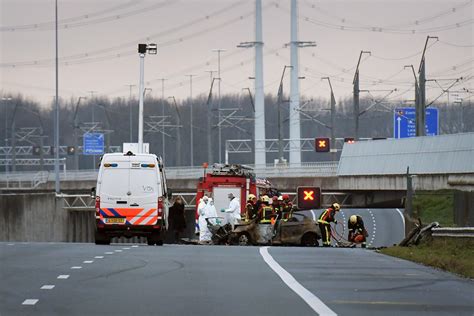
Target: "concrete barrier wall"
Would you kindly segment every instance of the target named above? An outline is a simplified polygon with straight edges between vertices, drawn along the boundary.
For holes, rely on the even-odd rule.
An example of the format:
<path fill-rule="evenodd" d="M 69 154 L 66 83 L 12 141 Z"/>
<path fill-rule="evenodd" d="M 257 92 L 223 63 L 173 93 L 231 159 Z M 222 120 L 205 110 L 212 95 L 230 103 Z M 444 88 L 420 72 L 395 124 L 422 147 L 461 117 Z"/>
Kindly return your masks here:
<path fill-rule="evenodd" d="M 61 201 L 56 199 L 54 193 L 19 193 L 0 195 L 0 241 L 67 241 L 68 213 L 62 209 Z"/>
<path fill-rule="evenodd" d="M 56 198 L 54 193 L 17 193 L 13 194 L 4 194 L 0 195 L 0 241 L 25 242 L 94 242 L 95 218 L 95 212 L 92 210 L 84 211 L 63 209 L 63 200 Z M 192 238 L 194 236 L 195 218 L 195 213 L 192 208 L 186 211 L 187 229 L 182 233 L 180 237 Z M 175 241 L 173 232 L 169 231 L 166 237 L 166 241 L 170 243 Z M 131 242 L 123 237 L 122 239 L 114 239 L 113 242 Z M 145 239 L 139 239 L 135 238 L 132 242 L 145 242 Z"/>

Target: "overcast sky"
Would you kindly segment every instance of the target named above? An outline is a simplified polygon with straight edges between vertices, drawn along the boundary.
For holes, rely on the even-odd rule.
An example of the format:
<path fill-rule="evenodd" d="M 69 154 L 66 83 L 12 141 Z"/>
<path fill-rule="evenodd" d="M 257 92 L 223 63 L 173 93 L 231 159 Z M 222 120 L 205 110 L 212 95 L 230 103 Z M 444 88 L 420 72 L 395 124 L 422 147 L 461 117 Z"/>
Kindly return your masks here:
<path fill-rule="evenodd" d="M 139 58 L 135 48 L 139 42 L 156 42 L 160 53 L 146 57 L 145 76 L 146 86 L 152 88 L 153 96 L 161 96 L 161 83 L 158 78 L 166 78 L 164 95 L 182 99 L 189 97 L 189 80 L 187 74 L 195 74 L 193 87 L 194 95 L 208 92 L 210 84 L 209 70 L 217 70 L 217 55 L 211 49 L 219 48 L 226 49 L 221 60 L 222 93 L 242 93 L 242 88 L 253 87 L 253 82 L 247 78 L 254 75 L 253 49 L 236 48 L 238 42 L 254 40 L 254 1 L 216 0 L 117 0 L 111 1 L 59 0 L 59 18 L 60 96 L 66 98 L 90 95 L 88 91 L 111 97 L 129 96 L 129 84 L 138 84 Z M 371 51 L 372 55 L 364 58 L 360 68 L 361 89 L 371 90 L 374 96 L 387 94 L 381 90 L 398 88 L 390 97 L 402 99 L 413 99 L 413 75 L 411 70 L 403 70 L 404 65 L 413 64 L 417 70 L 427 35 L 438 36 L 440 41 L 430 41 L 426 54 L 428 79 L 468 78 L 453 86 L 452 91 L 474 88 L 472 76 L 474 63 L 474 6 L 472 0 L 417 1 L 383 0 L 362 1 L 354 0 L 299 0 L 299 41 L 316 41 L 317 47 L 300 49 L 300 76 L 306 77 L 301 82 L 301 94 L 306 98 L 329 97 L 328 83 L 320 80 L 321 76 L 330 76 L 337 99 L 350 96 L 355 67 L 361 50 Z M 45 104 L 51 102 L 55 91 L 54 44 L 54 0 L 0 0 L 1 19 L 0 94 L 5 95 L 20 92 Z M 290 41 L 290 0 L 263 0 L 264 72 L 265 92 L 276 94 L 283 66 L 289 64 L 289 49 L 283 46 Z M 443 90 L 434 82 L 429 82 L 428 99 L 435 99 Z M 453 81 L 438 81 L 446 89 Z M 289 77 L 285 81 L 285 90 L 289 92 Z M 461 94 L 466 99 L 473 94 Z M 445 94 L 439 100 L 446 100 Z"/>

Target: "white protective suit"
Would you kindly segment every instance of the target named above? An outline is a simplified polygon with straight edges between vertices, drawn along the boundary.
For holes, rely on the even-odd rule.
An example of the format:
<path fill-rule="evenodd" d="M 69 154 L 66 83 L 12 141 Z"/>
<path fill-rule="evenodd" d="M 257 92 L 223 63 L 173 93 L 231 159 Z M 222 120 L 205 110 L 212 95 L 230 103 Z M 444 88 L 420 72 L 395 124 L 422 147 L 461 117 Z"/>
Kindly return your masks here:
<path fill-rule="evenodd" d="M 205 217 L 207 218 L 211 218 L 210 221 L 213 225 L 217 224 L 217 211 L 216 209 L 212 198 L 210 198 L 209 197 L 208 202 L 205 208 Z"/>
<path fill-rule="evenodd" d="M 233 230 L 236 223 L 237 225 L 240 219 L 241 221 L 241 209 L 240 205 L 239 198 L 235 197 L 231 199 L 229 204 L 229 208 L 225 209 L 225 212 L 227 216 L 228 221 L 232 226 Z"/>
<path fill-rule="evenodd" d="M 202 242 L 207 242 L 211 241 L 211 234 L 207 226 L 207 222 L 206 222 L 205 218 L 207 218 L 206 210 L 208 205 L 208 199 L 201 199 L 201 200 L 198 206 L 198 210 L 199 218 L 198 222 L 200 231 L 199 236 L 199 241 Z"/>

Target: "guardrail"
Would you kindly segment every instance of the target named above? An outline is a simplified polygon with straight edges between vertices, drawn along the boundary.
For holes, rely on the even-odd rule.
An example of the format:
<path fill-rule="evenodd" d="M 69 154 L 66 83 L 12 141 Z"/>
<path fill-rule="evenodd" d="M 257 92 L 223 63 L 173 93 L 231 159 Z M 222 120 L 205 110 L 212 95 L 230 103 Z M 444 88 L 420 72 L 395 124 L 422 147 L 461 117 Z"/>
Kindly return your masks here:
<path fill-rule="evenodd" d="M 44 183 L 48 182 L 49 176 L 49 171 L 41 171 L 39 172 L 30 172 L 27 174 L 16 173 L 12 174 L 7 174 L 0 178 L 0 189 L 33 189 Z"/>
<path fill-rule="evenodd" d="M 444 237 L 463 238 L 474 238 L 474 227 L 446 227 L 440 228 L 442 227 L 438 228 L 433 228 L 432 231 L 432 236 L 435 237 Z"/>
<path fill-rule="evenodd" d="M 313 163 L 289 164 L 281 166 L 266 165 L 257 165 L 254 169 L 256 176 L 262 178 L 306 177 L 325 177 L 336 176 L 338 162 L 317 162 Z M 168 179 L 198 179 L 204 175 L 204 171 L 202 167 L 166 167 L 166 174 Z M 64 170 L 60 172 L 60 181 L 92 181 L 97 179 L 98 170 Z M 17 182 L 25 181 L 27 182 L 39 174 L 37 171 L 32 172 L 0 173 L 0 182 L 3 183 L 11 182 L 13 180 Z M 41 177 L 42 182 L 46 181 L 54 181 L 54 173 L 45 171 L 48 175 Z M 211 170 L 207 169 L 208 173 Z"/>

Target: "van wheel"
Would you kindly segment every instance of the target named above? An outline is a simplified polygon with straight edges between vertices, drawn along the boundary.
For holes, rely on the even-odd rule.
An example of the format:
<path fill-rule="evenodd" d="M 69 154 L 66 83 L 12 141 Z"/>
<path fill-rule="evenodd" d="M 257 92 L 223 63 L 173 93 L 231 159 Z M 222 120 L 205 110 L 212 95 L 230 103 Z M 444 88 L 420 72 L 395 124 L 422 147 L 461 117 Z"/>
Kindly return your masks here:
<path fill-rule="evenodd" d="M 95 233 L 95 244 L 98 245 L 110 245 L 110 241 L 111 241 L 109 237 L 104 233 L 97 231 Z"/>
<path fill-rule="evenodd" d="M 155 244 L 154 240 L 147 239 L 147 244 L 150 246 L 156 245 Z"/>
<path fill-rule="evenodd" d="M 304 234 L 301 240 L 301 244 L 302 246 L 311 247 L 315 247 L 319 245 L 317 237 L 317 235 L 313 233 L 307 233 L 305 234 Z"/>

